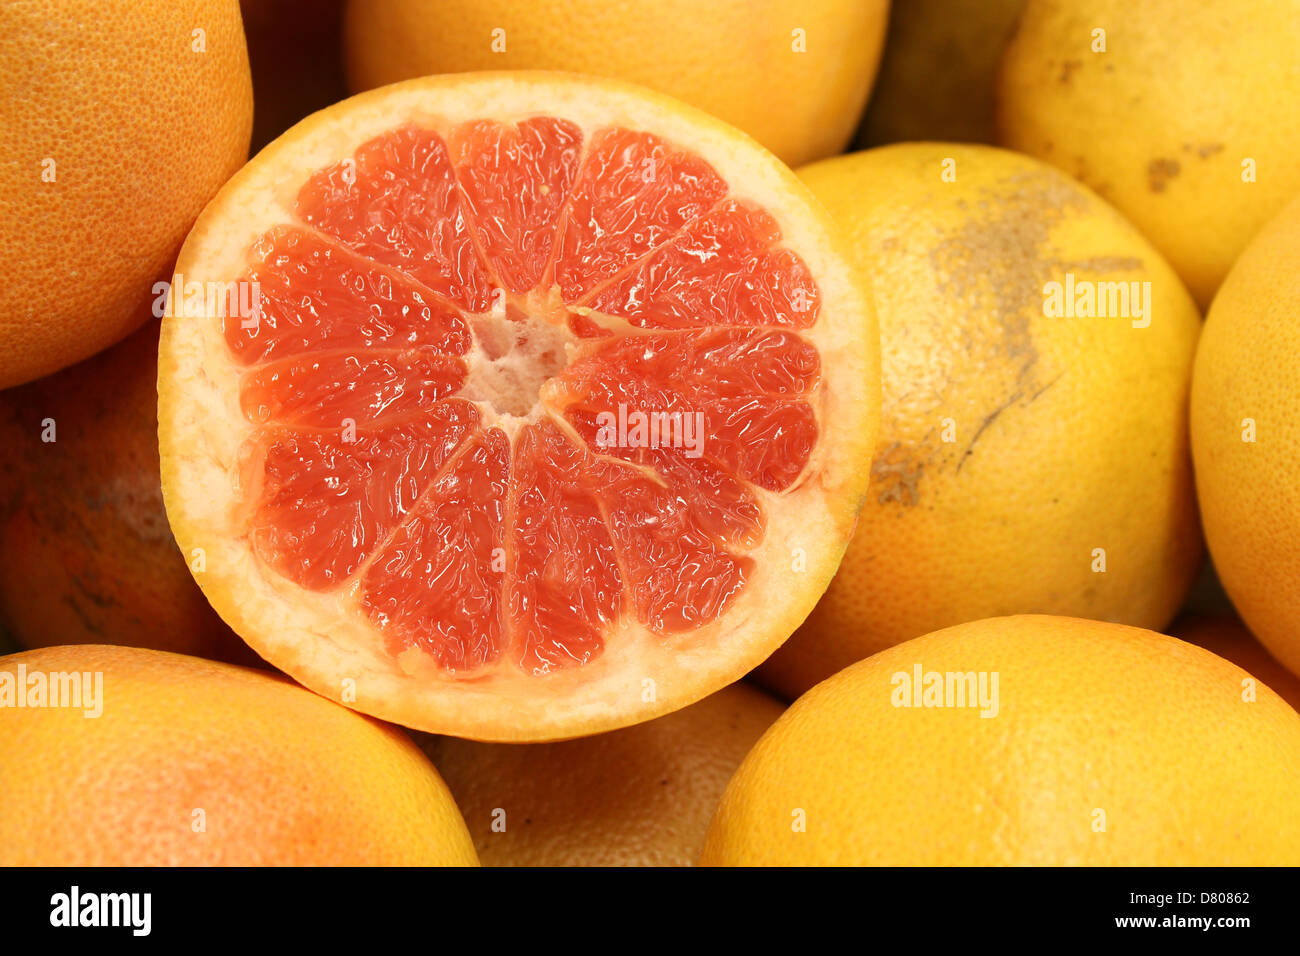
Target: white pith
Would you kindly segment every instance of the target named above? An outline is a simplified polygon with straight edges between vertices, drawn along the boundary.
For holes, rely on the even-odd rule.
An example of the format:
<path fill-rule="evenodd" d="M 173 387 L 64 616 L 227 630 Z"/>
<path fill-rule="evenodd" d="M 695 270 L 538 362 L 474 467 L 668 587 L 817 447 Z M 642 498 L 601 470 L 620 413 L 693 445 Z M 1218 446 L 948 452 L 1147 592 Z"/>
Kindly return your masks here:
<path fill-rule="evenodd" d="M 176 271 L 199 281 L 229 281 L 242 275 L 252 243 L 274 225 L 293 221 L 293 203 L 305 176 L 352 154 L 360 144 L 408 121 L 445 130 L 469 119 L 490 117 L 509 122 L 540 114 L 568 118 L 590 133 L 608 124 L 649 131 L 701 156 L 729 183 L 732 196 L 755 201 L 777 219 L 784 240 L 808 265 L 822 293 L 822 314 L 814 328 L 799 331 L 824 357 L 818 411 L 822 437 L 798 485 L 777 494 L 754 489 L 767 518 L 762 540 L 753 551 L 756 571 L 726 613 L 696 632 L 660 637 L 627 616 L 605 636 L 605 649 L 593 662 L 536 678 L 508 665 L 490 668 L 490 680 L 453 678 L 418 653 L 392 657 L 361 609 L 358 579 L 330 592 L 308 592 L 263 566 L 234 520 L 238 452 L 255 428 L 239 412 L 240 366 L 233 360 L 215 316 L 168 318 L 160 356 L 160 437 L 169 516 L 184 552 L 202 547 L 207 569 L 195 575 L 218 610 L 252 646 L 306 685 L 369 713 L 432 731 L 509 740 L 512 715 L 528 739 L 560 737 L 644 719 L 696 700 L 764 658 L 806 615 L 837 565 L 864 481 L 880 398 L 865 384 L 878 380 L 873 317 L 849 267 L 835 249 L 823 215 L 789 171 L 724 125 L 666 100 L 613 84 L 595 84 L 552 74 L 529 77 L 490 75 L 414 81 L 355 98 L 301 124 L 251 162 L 211 204 L 187 242 Z M 504 300 L 477 327 L 467 397 L 477 401 L 488 426 L 497 425 L 513 437 L 524 423 L 544 415 L 529 348 L 504 351 L 491 333 L 506 331 Z M 584 346 L 561 328 L 539 351 L 565 346 L 567 363 Z M 539 302 L 524 309 L 535 329 L 554 325 L 554 316 Z M 734 641 L 735 655 L 712 654 L 718 641 Z"/>

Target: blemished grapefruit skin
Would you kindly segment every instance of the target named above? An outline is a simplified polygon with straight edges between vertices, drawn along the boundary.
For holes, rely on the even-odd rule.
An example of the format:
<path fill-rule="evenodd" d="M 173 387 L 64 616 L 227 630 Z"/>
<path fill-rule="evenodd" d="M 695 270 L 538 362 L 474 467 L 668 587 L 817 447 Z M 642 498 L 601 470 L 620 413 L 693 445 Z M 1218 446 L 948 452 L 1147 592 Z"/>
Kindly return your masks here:
<path fill-rule="evenodd" d="M 704 865 L 1126 865 L 1130 866 L 1295 865 L 1300 861 L 1300 818 L 1294 811 L 1300 776 L 1300 714 L 1240 668 L 1201 648 L 1153 632 L 1115 624 L 1050 616 L 1017 616 L 966 623 L 899 645 L 849 667 L 806 694 L 762 737 L 730 783 L 705 841 Z"/>
<path fill-rule="evenodd" d="M 1095 189 L 1140 228 L 1177 271 L 1204 310 L 1237 256 L 1278 207 L 1300 190 L 1300 111 L 1294 107 L 1300 96 L 1300 7 L 1292 0 L 1200 0 L 1194 4 L 1174 0 L 1029 0 L 1001 64 L 997 122 L 1000 144 L 1047 160 Z"/>
<path fill-rule="evenodd" d="M 1252 241 L 1234 265 L 1210 309 L 1196 359 L 1191 402 L 1191 430 L 1199 501 L 1207 540 L 1221 582 L 1247 627 L 1292 673 L 1300 674 L 1300 557 L 1293 546 L 1300 529 L 1300 480 L 1296 478 L 1295 450 L 1300 442 L 1300 211 L 1300 197 L 1285 206 Z"/>
<path fill-rule="evenodd" d="M 6 159 L 0 166 L 0 259 L 6 266 L 0 286 L 0 388 L 23 383 L 75 363 L 120 340 L 147 316 L 155 281 L 164 280 L 185 235 L 205 203 L 247 157 L 252 117 L 251 83 L 237 0 L 109 0 L 88 4 L 73 0 L 6 4 L 0 7 L 0 68 L 7 92 L 0 102 L 0 129 L 4 130 Z"/>
<path fill-rule="evenodd" d="M 1174 617 L 1202 557 L 1187 433 L 1187 395 L 1200 318 L 1181 282 L 1148 241 L 1094 194 L 1041 161 L 991 147 L 959 144 L 899 144 L 814 164 L 799 172 L 847 232 L 860 270 L 871 277 L 882 338 L 884 402 L 868 497 L 846 556 L 823 600 L 798 632 L 762 668 L 761 679 L 791 699 L 847 665 L 894 644 L 961 622 L 1014 613 L 1066 614 L 1161 629 Z M 1099 291 L 1104 283 L 1150 283 L 1149 325 L 1134 317 L 1046 314 L 1048 283 Z"/>
<path fill-rule="evenodd" d="M 864 148 L 896 142 L 931 140 L 989 143 L 993 141 L 996 78 L 1002 51 L 1009 39 L 1026 0 L 908 0 L 892 5 L 882 64 L 856 142 Z"/>
<path fill-rule="evenodd" d="M 6 797 L 0 807 L 0 866 L 306 865 L 477 865 L 473 846 L 455 804 L 435 769 L 403 733 L 333 704 L 279 676 L 166 652 L 102 645 L 46 648 L 0 658 L 0 694 L 8 675 L 26 675 L 30 689 L 34 675 L 103 675 L 97 707 L 51 706 L 0 709 L 0 784 Z"/>
<path fill-rule="evenodd" d="M 573 741 L 530 745 L 481 743 L 449 737 L 416 738 L 447 782 L 464 815 L 484 866 L 692 866 L 697 861 L 709 822 L 726 785 L 748 751 L 785 709 L 779 701 L 752 685 L 737 683 L 681 710 L 634 726 Z"/>
<path fill-rule="evenodd" d="M 159 424 L 164 500 L 181 552 L 206 557 L 194 576 L 217 611 L 263 657 L 323 695 L 415 729 L 485 740 L 558 740 L 630 725 L 685 706 L 745 675 L 794 630 L 826 587 L 853 529 L 879 413 L 877 329 L 863 278 L 850 268 L 833 222 L 789 170 L 736 129 L 673 99 L 622 83 L 568 74 L 516 73 L 431 76 L 362 94 L 308 118 L 270 145 L 232 179 L 200 217 L 176 265 L 189 283 L 260 283 L 262 320 L 247 325 L 203 307 L 164 319 L 159 362 Z M 600 415 L 706 409 L 705 446 L 697 457 L 597 430 Z"/>
<path fill-rule="evenodd" d="M 60 373 L 0 393 L 0 442 L 7 452 L 0 461 L 0 624 L 26 649 L 59 644 L 128 644 L 250 665 L 262 662 L 215 613 L 194 581 L 170 531 L 162 502 L 157 445 L 156 363 L 159 322 L 151 318 L 123 342 Z"/>
<path fill-rule="evenodd" d="M 377 3 L 355 0 L 348 5 L 345 22 L 345 55 L 351 86 L 358 91 L 428 74 L 486 70 L 566 70 L 637 83 L 681 99 L 747 132 L 792 167 L 843 151 L 859 119 L 879 64 L 889 9 L 887 0 L 683 0 L 648 3 L 610 3 L 605 0 L 387 0 Z"/>
<path fill-rule="evenodd" d="M 1300 712 L 1300 678 L 1288 671 L 1249 631 L 1234 613 L 1209 615 L 1184 614 L 1170 627 L 1170 633 L 1177 638 L 1203 647 L 1242 668 L 1268 686 L 1295 709 Z"/>

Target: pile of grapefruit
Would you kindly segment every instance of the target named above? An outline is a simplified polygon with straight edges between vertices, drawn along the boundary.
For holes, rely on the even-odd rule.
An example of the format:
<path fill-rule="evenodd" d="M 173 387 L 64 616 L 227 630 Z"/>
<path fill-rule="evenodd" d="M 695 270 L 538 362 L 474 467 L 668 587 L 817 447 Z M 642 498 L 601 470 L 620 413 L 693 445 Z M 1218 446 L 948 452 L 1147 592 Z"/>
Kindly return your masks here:
<path fill-rule="evenodd" d="M 1300 485 L 1289 455 L 1300 439 L 1300 118 L 1300 17 L 1289 0 L 1206 0 L 1173 36 L 1176 0 L 1015 0 L 973 15 L 965 1 L 926 0 L 891 21 L 888 0 L 761 0 L 757 4 L 435 2 L 54 2 L 0 5 L 1 111 L 13 158 L 0 165 L 0 440 L 0 865 L 1300 865 L 1300 551 Z"/>

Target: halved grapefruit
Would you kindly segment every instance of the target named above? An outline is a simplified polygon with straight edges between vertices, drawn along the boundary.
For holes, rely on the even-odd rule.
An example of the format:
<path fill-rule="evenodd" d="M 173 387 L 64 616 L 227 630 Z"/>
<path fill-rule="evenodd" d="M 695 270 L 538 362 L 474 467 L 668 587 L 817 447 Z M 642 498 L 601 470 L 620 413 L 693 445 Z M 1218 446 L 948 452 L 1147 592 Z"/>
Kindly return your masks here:
<path fill-rule="evenodd" d="M 256 651 L 315 691 L 365 712 L 423 730 L 489 740 L 557 740 L 635 723 L 686 705 L 741 677 L 785 640 L 822 594 L 852 532 L 879 415 L 879 354 L 874 316 L 819 206 L 785 167 L 738 131 L 671 99 L 619 83 L 559 74 L 460 74 L 416 80 L 354 97 L 301 122 L 256 157 L 212 202 L 185 243 L 159 353 L 160 442 L 165 500 L 174 532 L 211 603 Z M 194 294 L 230 282 L 258 283 L 258 309 L 221 309 L 251 287 L 228 286 L 229 299 Z"/>

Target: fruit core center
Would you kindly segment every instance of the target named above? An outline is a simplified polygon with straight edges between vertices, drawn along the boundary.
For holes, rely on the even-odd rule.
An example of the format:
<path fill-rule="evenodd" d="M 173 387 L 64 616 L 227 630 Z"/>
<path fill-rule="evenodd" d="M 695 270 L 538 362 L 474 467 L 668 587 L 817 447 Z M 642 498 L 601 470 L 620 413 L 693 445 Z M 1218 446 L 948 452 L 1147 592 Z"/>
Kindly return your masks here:
<path fill-rule="evenodd" d="M 540 394 L 547 381 L 564 371 L 570 362 L 571 344 L 576 338 L 567 330 L 564 320 L 567 313 L 556 314 L 546 303 L 512 302 L 503 307 L 471 318 L 476 345 L 462 397 L 488 404 L 502 418 L 534 419 L 541 414 Z"/>

